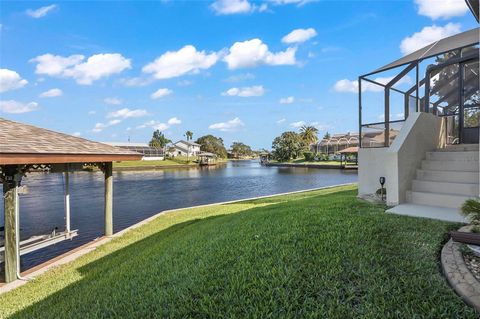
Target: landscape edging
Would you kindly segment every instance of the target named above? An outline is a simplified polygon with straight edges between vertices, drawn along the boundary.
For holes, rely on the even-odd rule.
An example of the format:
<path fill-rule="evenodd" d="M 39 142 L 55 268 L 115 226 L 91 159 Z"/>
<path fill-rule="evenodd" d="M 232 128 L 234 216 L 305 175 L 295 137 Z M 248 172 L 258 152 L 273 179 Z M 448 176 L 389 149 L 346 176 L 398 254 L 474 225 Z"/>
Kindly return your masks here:
<path fill-rule="evenodd" d="M 443 272 L 449 284 L 462 299 L 468 304 L 473 307 L 480 313 L 480 283 L 473 275 L 467 267 L 460 250 L 461 244 L 449 239 L 442 249 L 441 254 L 441 263 Z M 460 230 L 464 229 L 463 226 Z"/>

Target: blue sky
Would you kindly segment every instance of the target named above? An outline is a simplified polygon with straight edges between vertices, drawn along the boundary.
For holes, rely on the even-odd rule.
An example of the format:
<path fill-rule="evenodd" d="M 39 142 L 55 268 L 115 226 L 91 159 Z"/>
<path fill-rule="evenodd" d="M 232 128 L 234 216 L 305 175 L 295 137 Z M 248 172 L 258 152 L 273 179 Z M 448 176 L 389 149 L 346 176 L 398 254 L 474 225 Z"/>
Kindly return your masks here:
<path fill-rule="evenodd" d="M 245 0 L 222 0 L 218 1 L 56 2 L 0 2 L 0 55 L 0 116 L 10 119 L 99 141 L 117 141 L 148 142 L 154 129 L 162 129 L 171 140 L 181 139 L 186 130 L 194 131 L 194 138 L 207 134 L 221 136 L 228 147 L 233 141 L 242 141 L 256 148 L 269 148 L 274 137 L 287 130 L 296 130 L 303 123 L 318 126 L 321 137 L 327 130 L 331 133 L 358 131 L 357 98 L 354 80 L 361 74 L 369 72 L 437 39 L 476 27 L 476 22 L 462 0 L 370 1 L 331 1 L 275 0 L 254 2 Z"/>

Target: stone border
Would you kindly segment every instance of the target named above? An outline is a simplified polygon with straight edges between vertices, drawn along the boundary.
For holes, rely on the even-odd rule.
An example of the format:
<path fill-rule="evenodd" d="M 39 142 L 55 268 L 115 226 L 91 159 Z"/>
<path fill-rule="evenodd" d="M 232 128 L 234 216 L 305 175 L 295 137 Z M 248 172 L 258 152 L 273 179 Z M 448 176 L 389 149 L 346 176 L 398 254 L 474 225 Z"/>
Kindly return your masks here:
<path fill-rule="evenodd" d="M 276 194 L 260 196 L 249 198 L 199 205 L 162 211 L 137 223 L 130 226 L 110 236 L 103 236 L 63 254 L 21 273 L 23 279 L 18 279 L 10 283 L 0 283 L 0 295 L 7 292 L 24 285 L 38 276 L 53 268 L 55 268 L 73 261 L 86 254 L 109 242 L 114 238 L 122 236 L 127 232 L 146 224 L 166 213 L 171 213 L 187 209 L 206 207 L 221 205 L 274 197 L 315 191 L 345 186 L 357 185 L 357 183 L 343 183 L 345 184 L 340 184 L 309 189 Z"/>
<path fill-rule="evenodd" d="M 460 249 L 462 244 L 455 242 L 451 239 L 443 246 L 441 254 L 441 261 L 443 272 L 449 283 L 458 295 L 468 304 L 480 312 L 480 283 L 473 275 L 467 267 Z M 460 231 L 464 229 L 466 227 L 462 227 Z"/>

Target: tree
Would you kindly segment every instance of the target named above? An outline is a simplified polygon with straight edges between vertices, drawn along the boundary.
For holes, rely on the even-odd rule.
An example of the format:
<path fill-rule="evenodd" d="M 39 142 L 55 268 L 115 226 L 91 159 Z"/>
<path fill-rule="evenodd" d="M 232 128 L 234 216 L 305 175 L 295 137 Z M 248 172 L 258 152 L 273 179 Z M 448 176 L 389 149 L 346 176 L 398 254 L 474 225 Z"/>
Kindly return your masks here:
<path fill-rule="evenodd" d="M 273 158 L 279 161 L 287 161 L 299 157 L 304 147 L 303 141 L 300 135 L 295 132 L 289 131 L 281 134 L 281 136 L 275 138 L 272 144 L 272 154 Z"/>
<path fill-rule="evenodd" d="M 187 132 L 186 130 L 185 136 L 188 142 L 189 141 L 193 139 L 193 132 L 192 132 L 188 130 Z"/>
<path fill-rule="evenodd" d="M 227 156 L 227 152 L 223 142 L 223 139 L 221 138 L 216 137 L 212 135 L 206 135 L 197 139 L 196 142 L 197 143 L 201 145 L 201 150 L 205 152 L 215 153 L 218 157 L 222 158 L 226 158 Z"/>
<path fill-rule="evenodd" d="M 300 128 L 300 135 L 305 145 L 308 146 L 311 144 L 316 143 L 318 140 L 318 130 L 316 127 L 312 126 L 307 126 L 305 125 Z"/>
<path fill-rule="evenodd" d="M 150 147 L 159 148 L 163 148 L 169 143 L 171 143 L 171 140 L 170 140 L 164 136 L 164 134 L 159 130 L 157 130 L 153 132 L 153 135 L 151 141 L 150 140 L 149 145 Z"/>
<path fill-rule="evenodd" d="M 231 146 L 231 150 L 235 159 L 241 156 L 251 156 L 253 153 L 251 147 L 243 143 L 239 142 L 234 142 Z"/>
<path fill-rule="evenodd" d="M 188 130 L 187 132 L 186 130 L 185 136 L 187 140 L 187 142 L 191 140 L 193 137 L 193 132 L 192 132 Z M 190 145 L 187 145 L 187 162 L 189 161 L 190 147 Z"/>
<path fill-rule="evenodd" d="M 330 139 L 331 137 L 330 133 L 327 131 L 324 136 L 323 139 Z"/>

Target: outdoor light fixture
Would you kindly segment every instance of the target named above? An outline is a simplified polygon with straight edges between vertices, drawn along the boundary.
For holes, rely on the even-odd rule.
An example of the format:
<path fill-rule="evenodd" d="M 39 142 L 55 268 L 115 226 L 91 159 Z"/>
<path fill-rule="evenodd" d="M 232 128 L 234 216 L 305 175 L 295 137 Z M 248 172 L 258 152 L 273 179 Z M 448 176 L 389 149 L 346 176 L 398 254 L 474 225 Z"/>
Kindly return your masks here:
<path fill-rule="evenodd" d="M 384 201 L 384 185 L 386 180 L 385 177 L 384 178 L 383 176 L 379 178 L 379 181 L 381 185 L 381 200 Z"/>

